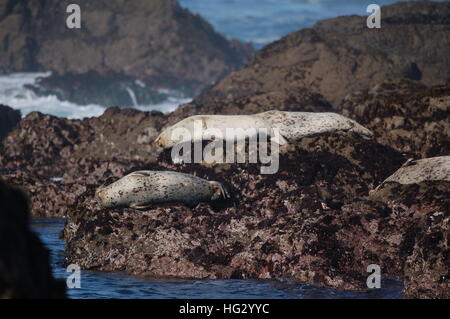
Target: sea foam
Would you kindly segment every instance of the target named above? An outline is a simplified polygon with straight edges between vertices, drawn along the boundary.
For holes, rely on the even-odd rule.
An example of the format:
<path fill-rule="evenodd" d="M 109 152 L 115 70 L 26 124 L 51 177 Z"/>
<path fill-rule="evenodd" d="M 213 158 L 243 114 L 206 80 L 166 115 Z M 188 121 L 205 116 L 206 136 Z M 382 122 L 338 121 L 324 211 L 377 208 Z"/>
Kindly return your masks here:
<path fill-rule="evenodd" d="M 66 101 L 61 101 L 54 95 L 42 96 L 38 96 L 31 90 L 26 88 L 25 85 L 30 84 L 34 84 L 37 78 L 50 76 L 50 72 L 44 73 L 17 73 L 0 76 L 0 103 L 21 111 L 23 117 L 31 112 L 36 111 L 43 113 L 71 119 L 80 119 L 86 117 L 101 116 L 107 107 L 96 104 L 80 105 Z M 181 104 L 190 102 L 191 98 L 182 98 L 169 96 L 166 100 L 160 103 L 151 105 L 136 105 L 134 108 L 144 111 L 155 110 L 163 112 L 169 112 L 174 110 Z"/>

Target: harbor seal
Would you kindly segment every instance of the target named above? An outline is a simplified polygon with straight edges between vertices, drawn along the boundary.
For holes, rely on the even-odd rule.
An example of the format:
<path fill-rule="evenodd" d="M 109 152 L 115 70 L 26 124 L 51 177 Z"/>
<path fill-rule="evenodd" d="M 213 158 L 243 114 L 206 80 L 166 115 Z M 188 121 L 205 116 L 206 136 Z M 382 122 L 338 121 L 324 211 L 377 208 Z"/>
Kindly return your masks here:
<path fill-rule="evenodd" d="M 99 203 L 105 208 L 128 207 L 141 210 L 150 208 L 153 204 L 178 203 L 182 203 L 192 207 L 200 202 L 212 201 L 222 198 L 230 198 L 229 193 L 221 183 L 207 180 L 188 174 L 170 171 L 138 171 L 129 174 L 109 185 L 100 187 L 96 192 L 95 196 Z"/>
<path fill-rule="evenodd" d="M 372 132 L 356 122 L 346 117 L 336 113 L 324 112 L 289 112 L 273 110 L 252 115 L 198 115 L 189 117 L 164 130 L 157 138 L 154 142 L 159 146 L 165 148 L 170 148 L 178 144 L 186 142 L 198 142 L 206 140 L 204 132 L 209 129 L 217 129 L 225 138 L 225 140 L 239 140 L 253 137 L 250 129 L 254 129 L 254 134 L 258 134 L 258 130 L 264 130 L 271 139 L 273 141 L 281 145 L 298 140 L 304 137 L 330 132 L 345 131 L 343 132 L 351 131 L 365 138 L 373 138 Z M 240 130 L 234 130 L 235 134 L 233 135 L 226 134 L 227 129 L 242 129 Z"/>
<path fill-rule="evenodd" d="M 170 148 L 178 144 L 189 142 L 195 143 L 212 138 L 212 134 L 217 137 L 215 133 L 219 134 L 223 140 L 230 141 L 240 141 L 249 138 L 256 138 L 259 129 L 263 130 L 267 135 L 271 136 L 275 135 L 270 132 L 270 124 L 264 121 L 264 119 L 250 115 L 195 115 L 184 119 L 167 128 L 159 135 L 155 141 L 156 145 L 165 148 Z M 279 139 L 278 143 L 283 144 L 287 142 Z"/>
<path fill-rule="evenodd" d="M 304 137 L 317 135 L 325 133 L 329 133 L 341 131 L 346 132 L 350 131 L 355 133 L 364 138 L 369 139 L 373 137 L 373 133 L 369 130 L 355 121 L 340 114 L 328 112 L 292 112 L 272 110 L 254 115 L 255 117 L 260 118 L 265 122 L 270 124 L 271 129 L 277 128 L 280 134 L 288 141 L 297 141 Z"/>
<path fill-rule="evenodd" d="M 384 182 L 377 187 L 378 190 L 384 183 L 393 182 L 406 185 L 411 184 L 417 184 L 424 181 L 450 181 L 450 156 L 440 156 L 438 157 L 428 158 L 417 160 L 409 160 L 393 174 L 383 181 Z"/>

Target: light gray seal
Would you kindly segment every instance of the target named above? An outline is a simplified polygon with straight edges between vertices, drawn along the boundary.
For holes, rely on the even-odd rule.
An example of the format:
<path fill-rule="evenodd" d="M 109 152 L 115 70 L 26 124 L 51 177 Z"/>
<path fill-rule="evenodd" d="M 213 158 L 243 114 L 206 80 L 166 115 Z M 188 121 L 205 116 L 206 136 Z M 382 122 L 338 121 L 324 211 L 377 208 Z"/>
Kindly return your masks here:
<path fill-rule="evenodd" d="M 331 132 L 336 132 L 340 131 L 345 132 L 351 131 L 365 138 L 369 139 L 373 137 L 373 133 L 369 130 L 353 120 L 336 113 L 324 112 L 289 112 L 274 110 L 252 115 L 197 115 L 186 118 L 167 128 L 158 136 L 155 142 L 158 146 L 165 148 L 170 148 L 177 144 L 188 142 L 199 142 L 208 139 L 208 131 L 215 130 L 222 134 L 225 140 L 236 141 L 250 137 L 258 133 L 258 130 L 264 130 L 271 139 L 273 141 L 281 145 L 296 141 L 304 137 L 316 135 Z M 234 134 L 226 134 L 230 130 Z"/>
<path fill-rule="evenodd" d="M 291 142 L 299 140 L 304 137 L 313 136 L 326 133 L 341 132 L 352 132 L 366 139 L 370 139 L 373 137 L 373 133 L 369 130 L 355 121 L 340 114 L 329 112 L 292 112 L 273 110 L 266 112 L 255 114 L 254 116 L 261 119 L 270 125 L 271 130 L 278 129 L 280 134 L 287 140 Z"/>
<path fill-rule="evenodd" d="M 106 208 L 129 207 L 136 209 L 147 209 L 157 204 L 174 203 L 182 203 L 192 207 L 200 202 L 212 201 L 222 198 L 229 198 L 229 194 L 225 188 L 221 183 L 207 180 L 188 174 L 170 171 L 137 171 L 123 177 L 110 185 L 100 187 L 96 192 L 95 196 L 101 205 Z"/>
<path fill-rule="evenodd" d="M 409 160 L 400 168 L 396 172 L 390 176 L 379 186 L 376 188 L 379 189 L 384 183 L 393 182 L 406 185 L 411 184 L 416 184 L 425 181 L 450 181 L 450 156 L 440 156 L 438 157 L 428 158 L 417 160 Z"/>

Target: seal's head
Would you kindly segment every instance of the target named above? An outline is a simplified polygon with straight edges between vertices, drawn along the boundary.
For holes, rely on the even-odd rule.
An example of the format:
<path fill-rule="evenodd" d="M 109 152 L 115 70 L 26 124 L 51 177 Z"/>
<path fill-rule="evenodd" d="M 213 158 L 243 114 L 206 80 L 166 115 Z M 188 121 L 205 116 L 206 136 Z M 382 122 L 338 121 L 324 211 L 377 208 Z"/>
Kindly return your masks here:
<path fill-rule="evenodd" d="M 115 206 L 117 205 L 117 201 L 116 199 L 118 198 L 115 183 L 111 183 L 111 178 L 110 178 L 96 190 L 95 194 L 95 198 L 100 205 L 106 208 L 110 208 Z"/>
<path fill-rule="evenodd" d="M 193 139 L 195 126 L 194 125 L 195 119 L 193 117 L 182 120 L 174 125 L 167 128 L 156 138 L 155 143 L 158 146 L 164 148 L 171 148 L 176 145 L 182 143 L 190 141 Z M 201 129 L 201 123 L 200 126 Z"/>
<path fill-rule="evenodd" d="M 102 186 L 100 188 L 96 190 L 95 194 L 95 198 L 100 205 L 104 207 L 109 207 L 109 202 L 107 199 L 107 191 L 106 187 Z"/>
<path fill-rule="evenodd" d="M 170 139 L 170 128 L 165 130 L 156 138 L 155 143 L 158 147 L 167 148 L 173 147 L 175 144 L 175 142 Z"/>

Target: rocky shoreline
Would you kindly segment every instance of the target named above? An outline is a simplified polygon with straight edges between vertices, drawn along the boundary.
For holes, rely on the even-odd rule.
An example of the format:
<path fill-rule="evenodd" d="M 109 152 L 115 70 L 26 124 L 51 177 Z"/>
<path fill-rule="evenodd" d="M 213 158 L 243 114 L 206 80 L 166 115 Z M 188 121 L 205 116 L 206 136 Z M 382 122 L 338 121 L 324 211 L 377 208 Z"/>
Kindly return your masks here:
<path fill-rule="evenodd" d="M 14 117 L 3 124 L 2 119 L 15 111 L 0 107 L 0 175 L 8 182 L 22 186 L 30 193 L 32 215 L 65 218 L 66 262 L 79 264 L 84 269 L 124 272 L 159 277 L 206 278 L 289 278 L 340 289 L 366 290 L 367 265 L 380 264 L 382 274 L 403 277 L 405 296 L 411 298 L 449 298 L 450 177 L 444 175 L 438 180 L 426 180 L 406 185 L 384 180 L 413 159 L 450 155 L 450 62 L 438 52 L 430 59 L 425 49 L 435 43 L 449 22 L 450 5 L 446 3 L 403 3 L 387 7 L 386 37 L 410 35 L 419 23 L 425 34 L 417 39 L 419 44 L 399 43 L 389 51 L 383 41 L 390 42 L 378 35 L 370 47 L 363 47 L 369 32 L 358 27 L 362 17 L 345 17 L 319 22 L 315 27 L 294 33 L 262 49 L 246 67 L 229 75 L 185 105 L 168 114 L 110 107 L 99 117 L 71 120 L 34 112 L 18 121 Z M 322 134 L 304 138 L 281 153 L 279 172 L 273 175 L 261 175 L 257 164 L 173 165 L 169 151 L 158 148 L 153 142 L 162 129 L 194 114 L 252 114 L 273 109 L 315 112 L 338 112 L 355 120 L 375 133 L 375 139 L 366 140 L 348 132 Z M 94 199 L 95 189 L 111 178 L 116 179 L 140 169 L 180 171 L 225 184 L 232 192 L 232 200 L 189 207 L 177 204 L 140 211 L 128 208 L 105 210 Z M 442 36 L 441 44 L 444 51 L 449 37 Z M 433 23 L 427 21 L 426 16 L 433 16 Z M 331 46 L 337 48 L 327 54 Z"/>

